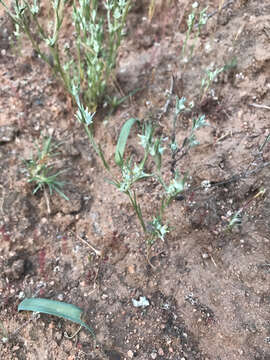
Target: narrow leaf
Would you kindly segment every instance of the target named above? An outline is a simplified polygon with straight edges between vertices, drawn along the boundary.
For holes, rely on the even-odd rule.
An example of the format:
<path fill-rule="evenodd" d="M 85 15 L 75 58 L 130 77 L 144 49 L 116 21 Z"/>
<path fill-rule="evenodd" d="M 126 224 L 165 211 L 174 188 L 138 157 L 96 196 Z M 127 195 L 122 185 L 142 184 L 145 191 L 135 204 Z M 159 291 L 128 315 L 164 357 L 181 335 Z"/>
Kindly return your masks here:
<path fill-rule="evenodd" d="M 69 320 L 82 326 L 86 328 L 94 336 L 93 330 L 85 323 L 81 319 L 81 315 L 83 311 L 75 305 L 53 300 L 41 298 L 26 298 L 20 303 L 18 307 L 18 311 L 24 310 L 36 312 L 43 313 L 60 317 Z"/>
<path fill-rule="evenodd" d="M 121 159 L 123 159 L 126 143 L 131 129 L 134 124 L 135 123 L 139 121 L 139 120 L 134 118 L 130 118 L 130 119 L 126 121 L 121 130 L 118 140 L 116 148 L 115 157 L 115 163 L 120 166 L 121 162 Z"/>

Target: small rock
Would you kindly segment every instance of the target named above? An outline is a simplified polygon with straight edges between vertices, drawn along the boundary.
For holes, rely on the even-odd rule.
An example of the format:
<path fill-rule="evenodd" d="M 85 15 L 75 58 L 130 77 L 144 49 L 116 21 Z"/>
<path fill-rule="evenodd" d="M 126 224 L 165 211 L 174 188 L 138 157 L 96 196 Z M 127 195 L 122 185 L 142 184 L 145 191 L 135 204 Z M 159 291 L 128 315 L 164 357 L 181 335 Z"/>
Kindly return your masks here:
<path fill-rule="evenodd" d="M 107 356 L 109 360 L 120 360 L 122 359 L 121 355 L 118 351 L 111 349 L 105 349 L 104 351 Z"/>
<path fill-rule="evenodd" d="M 164 352 L 162 348 L 160 348 L 158 349 L 158 353 L 160 356 L 164 356 Z"/>
<path fill-rule="evenodd" d="M 59 301 L 63 301 L 64 297 L 64 295 L 63 294 L 59 294 L 57 297 L 57 298 Z"/>
<path fill-rule="evenodd" d="M 53 214 L 54 213 L 59 211 L 65 214 L 65 215 L 70 214 L 79 213 L 82 207 L 83 202 L 82 199 L 82 195 L 77 191 L 78 192 L 65 191 L 65 189 L 62 189 L 63 193 L 69 198 L 69 201 L 60 196 L 53 196 L 51 199 L 54 209 L 52 209 Z"/>
<path fill-rule="evenodd" d="M 120 59 L 119 68 L 117 75 L 118 80 L 124 88 L 127 93 L 143 85 L 143 81 L 147 73 L 151 67 L 151 54 L 146 51 L 143 51 L 140 56 L 133 56 L 136 54 L 132 53 L 125 59 Z"/>
<path fill-rule="evenodd" d="M 127 356 L 131 359 L 134 357 L 134 353 L 130 350 L 127 352 Z"/>
<path fill-rule="evenodd" d="M 60 332 L 56 332 L 54 336 L 57 342 L 58 341 L 59 342 L 62 338 L 62 333 Z"/>
<path fill-rule="evenodd" d="M 144 308 L 150 305 L 149 301 L 148 300 L 145 296 L 140 296 L 139 300 L 133 299 L 132 300 L 133 306 L 137 307 L 141 307 Z"/>
<path fill-rule="evenodd" d="M 8 143 L 13 141 L 15 137 L 17 130 L 14 126 L 1 126 L 0 129 L 0 144 Z"/>
<path fill-rule="evenodd" d="M 18 296 L 19 299 L 21 300 L 25 298 L 25 293 L 22 291 L 21 290 Z"/>
<path fill-rule="evenodd" d="M 135 273 L 135 269 L 134 265 L 130 265 L 129 267 L 128 265 L 128 271 L 130 274 L 134 274 Z"/>
<path fill-rule="evenodd" d="M 205 252 L 206 253 L 202 253 L 201 255 L 204 260 L 205 258 L 205 260 L 209 258 L 209 254 Z"/>
<path fill-rule="evenodd" d="M 9 280 L 17 280 L 21 278 L 24 273 L 25 269 L 25 264 L 26 266 L 25 260 L 21 259 L 15 259 L 9 267 L 5 272 L 5 274 Z"/>
<path fill-rule="evenodd" d="M 152 359 L 156 359 L 157 357 L 157 353 L 153 353 L 155 352 L 151 353 L 151 357 Z"/>

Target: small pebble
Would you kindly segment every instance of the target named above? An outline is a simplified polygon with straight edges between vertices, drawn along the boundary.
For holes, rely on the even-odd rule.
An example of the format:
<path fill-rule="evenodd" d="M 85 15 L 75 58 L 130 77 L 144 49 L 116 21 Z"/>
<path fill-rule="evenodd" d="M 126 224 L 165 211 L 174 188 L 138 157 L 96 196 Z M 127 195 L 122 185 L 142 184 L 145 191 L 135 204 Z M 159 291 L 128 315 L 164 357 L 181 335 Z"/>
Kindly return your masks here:
<path fill-rule="evenodd" d="M 134 354 L 130 349 L 127 353 L 128 356 L 131 360 L 134 356 Z"/>
<path fill-rule="evenodd" d="M 62 333 L 61 332 L 57 332 L 56 331 L 55 336 L 56 341 L 60 341 L 62 338 Z"/>
<path fill-rule="evenodd" d="M 21 300 L 25 298 L 25 295 L 23 291 L 20 291 L 20 292 L 18 296 L 19 299 Z"/>
<path fill-rule="evenodd" d="M 59 294 L 57 297 L 57 298 L 59 301 L 63 301 L 64 297 L 64 295 L 63 294 Z"/>
<path fill-rule="evenodd" d="M 135 269 L 134 265 L 130 265 L 129 267 L 128 265 L 128 271 L 130 274 L 134 274 L 135 273 Z"/>
<path fill-rule="evenodd" d="M 207 253 L 202 253 L 201 255 L 203 259 L 208 259 L 209 258 L 209 254 Z"/>

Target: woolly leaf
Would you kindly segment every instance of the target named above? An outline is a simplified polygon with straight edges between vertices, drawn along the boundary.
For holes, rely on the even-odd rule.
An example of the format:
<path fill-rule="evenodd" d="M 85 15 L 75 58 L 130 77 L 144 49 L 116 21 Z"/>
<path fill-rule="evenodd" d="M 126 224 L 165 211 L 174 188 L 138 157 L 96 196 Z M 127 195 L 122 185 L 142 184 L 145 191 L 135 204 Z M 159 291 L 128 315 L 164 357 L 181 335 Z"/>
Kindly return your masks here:
<path fill-rule="evenodd" d="M 130 119 L 126 121 L 121 130 L 118 140 L 116 148 L 115 157 L 115 163 L 120 166 L 121 163 L 122 165 L 122 161 L 124 154 L 126 144 L 129 134 L 134 123 L 138 122 L 138 119 L 132 118 L 130 118 Z"/>

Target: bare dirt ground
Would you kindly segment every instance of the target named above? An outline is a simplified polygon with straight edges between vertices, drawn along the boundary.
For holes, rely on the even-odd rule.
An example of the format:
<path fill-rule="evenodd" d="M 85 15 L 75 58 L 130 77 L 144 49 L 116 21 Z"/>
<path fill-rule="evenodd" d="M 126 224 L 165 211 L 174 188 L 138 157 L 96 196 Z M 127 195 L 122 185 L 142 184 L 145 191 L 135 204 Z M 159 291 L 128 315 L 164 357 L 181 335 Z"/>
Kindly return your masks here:
<path fill-rule="evenodd" d="M 200 145 L 192 150 L 177 166 L 181 173 L 189 172 L 191 188 L 196 188 L 206 179 L 212 186 L 207 190 L 201 188 L 189 193 L 180 201 L 175 201 L 165 215 L 173 229 L 165 242 L 156 241 L 149 256 L 154 268 L 146 260 L 146 246 L 142 231 L 127 198 L 105 181 L 107 175 L 91 147 L 83 130 L 76 121 L 70 103 L 61 86 L 41 60 L 35 57 L 28 42 L 12 43 L 10 39 L 13 27 L 1 7 L 0 32 L 0 72 L 1 76 L 0 123 L 0 335 L 9 341 L 0 341 L 1 360 L 26 359 L 74 359 L 241 360 L 270 360 L 270 200 L 269 195 L 270 185 L 270 144 L 266 144 L 262 155 L 258 150 L 270 132 L 270 5 L 268 0 L 233 1 L 221 11 L 213 14 L 200 37 L 192 60 L 186 65 L 180 62 L 181 47 L 185 38 L 186 22 L 193 1 L 174 1 L 160 3 L 150 23 L 148 16 L 148 1 L 137 1 L 129 15 L 127 36 L 121 48 L 116 76 L 124 94 L 138 87 L 143 88 L 132 99 L 119 107 L 115 114 L 106 118 L 106 108 L 96 114 L 96 136 L 111 164 L 120 128 L 129 117 L 158 121 L 159 130 L 164 136 L 171 137 L 174 106 L 173 101 L 165 114 L 159 117 L 160 111 L 166 102 L 166 92 L 170 87 L 172 75 L 174 79 L 174 94 L 194 101 L 197 113 L 205 113 L 210 126 L 200 131 Z M 55 141 L 64 142 L 60 149 L 59 169 L 69 168 L 63 179 L 69 181 L 64 190 L 71 202 L 54 195 L 51 199 L 51 215 L 42 192 L 34 196 L 25 174 L 22 159 L 28 159 L 43 135 L 53 133 Z M 23 297 L 43 297 L 72 303 L 84 309 L 86 322 L 95 330 L 96 341 L 84 329 L 71 340 L 64 336 L 65 331 L 70 335 L 76 331 L 77 325 L 45 314 L 32 321 L 30 312 L 17 313 L 17 307 Z M 138 185 L 139 200 L 145 217 L 150 219 L 158 204 L 160 188 L 156 183 L 144 181 Z M 203 102 L 199 101 L 200 82 L 207 68 L 215 68 L 231 63 L 235 58 L 238 62 L 228 71 L 222 73 Z M 190 129 L 191 118 L 187 117 L 177 125 L 176 138 L 180 144 Z M 229 217 L 244 206 L 242 224 L 226 232 Z M 128 152 L 141 156 L 135 128 L 130 136 Z M 221 0 L 201 1 L 201 7 L 208 6 L 208 15 L 218 10 Z M 171 157 L 169 151 L 165 154 L 163 174 L 170 180 Z M 144 295 L 150 304 L 144 308 L 135 307 L 132 300 Z M 103 256 L 98 256 L 87 246 L 87 242 L 101 251 Z M 265 194 L 256 197 L 262 188 Z"/>

